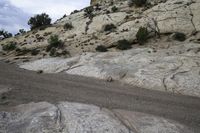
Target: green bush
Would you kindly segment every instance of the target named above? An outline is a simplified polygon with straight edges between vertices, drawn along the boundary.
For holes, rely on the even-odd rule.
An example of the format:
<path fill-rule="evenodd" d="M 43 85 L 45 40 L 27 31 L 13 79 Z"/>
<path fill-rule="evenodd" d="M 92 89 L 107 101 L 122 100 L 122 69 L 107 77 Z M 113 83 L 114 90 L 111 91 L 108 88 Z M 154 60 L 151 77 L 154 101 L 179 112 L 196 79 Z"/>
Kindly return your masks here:
<path fill-rule="evenodd" d="M 86 17 L 93 18 L 94 14 L 93 13 L 94 9 L 93 6 L 91 6 L 86 8 L 85 7 L 84 13 L 85 11 L 84 16 Z"/>
<path fill-rule="evenodd" d="M 50 52 L 50 56 L 55 56 L 56 50 L 56 48 L 62 48 L 63 46 L 63 42 L 60 40 L 59 39 L 57 35 L 54 35 L 50 36 L 50 38 L 48 40 L 49 45 L 47 46 L 46 51 L 46 52 Z"/>
<path fill-rule="evenodd" d="M 74 10 L 73 13 L 72 11 L 70 15 L 80 12 L 78 10 Z M 65 17 L 66 17 L 66 16 L 65 15 Z"/>
<path fill-rule="evenodd" d="M 54 48 L 51 48 L 49 55 L 51 56 L 55 56 L 56 52 L 56 48 L 52 47 Z"/>
<path fill-rule="evenodd" d="M 120 50 L 125 50 L 133 48 L 132 47 L 130 42 L 125 39 L 121 40 L 120 39 L 117 43 L 117 44 L 116 48 Z"/>
<path fill-rule="evenodd" d="M 119 9 L 115 6 L 114 6 L 111 8 L 112 12 L 115 12 Z"/>
<path fill-rule="evenodd" d="M 35 16 L 30 18 L 28 22 L 28 26 L 29 24 L 31 28 L 31 30 L 38 28 L 42 26 L 46 26 L 51 24 L 51 18 L 49 17 L 50 16 L 44 13 L 36 15 Z"/>
<path fill-rule="evenodd" d="M 141 7 L 146 5 L 147 1 L 148 0 L 129 0 L 128 3 L 129 7 L 130 7 L 134 5 L 138 7 Z"/>
<path fill-rule="evenodd" d="M 15 42 L 10 42 L 7 44 L 2 46 L 2 49 L 5 51 L 11 51 L 16 49 L 18 47 L 16 45 L 18 44 Z"/>
<path fill-rule="evenodd" d="M 107 24 L 103 26 L 103 31 L 111 31 L 117 28 L 116 27 L 114 24 Z"/>
<path fill-rule="evenodd" d="M 143 44 L 146 42 L 148 38 L 148 33 L 149 35 L 147 28 L 145 27 L 140 27 L 136 35 L 136 36 L 138 43 L 142 45 Z"/>
<path fill-rule="evenodd" d="M 49 44 L 46 48 L 46 52 L 49 52 L 51 50 L 52 46 L 50 45 Z"/>
<path fill-rule="evenodd" d="M 49 37 L 51 38 L 48 39 L 48 42 L 51 47 L 60 48 L 63 46 L 63 42 L 60 40 L 59 39 L 57 35 L 53 35 Z"/>
<path fill-rule="evenodd" d="M 24 34 L 27 32 L 23 29 L 19 29 L 19 33 L 23 35 Z"/>
<path fill-rule="evenodd" d="M 65 31 L 66 30 L 70 30 L 74 28 L 73 27 L 72 23 L 66 23 L 64 26 Z"/>
<path fill-rule="evenodd" d="M 138 7 L 140 7 L 146 5 L 147 0 L 133 0 L 135 1 L 135 5 Z"/>
<path fill-rule="evenodd" d="M 18 48 L 16 49 L 17 55 L 18 56 L 20 56 L 28 54 L 30 51 L 31 53 L 31 50 L 26 48 L 27 47 L 22 47 L 24 48 Z"/>
<path fill-rule="evenodd" d="M 1 30 L 0 31 L 0 36 L 4 37 L 3 38 L 3 39 L 12 37 L 12 33 L 8 33 L 8 31 L 6 31 L 3 29 Z"/>
<path fill-rule="evenodd" d="M 181 42 L 186 40 L 186 35 L 184 33 L 176 32 L 173 36 L 174 40 L 181 41 Z"/>
<path fill-rule="evenodd" d="M 31 55 L 33 55 L 34 56 L 39 54 L 40 50 L 36 49 L 32 49 L 34 50 L 31 50 Z"/>
<path fill-rule="evenodd" d="M 101 52 L 107 52 L 108 51 L 106 47 L 102 45 L 100 45 L 96 47 L 96 51 Z"/>

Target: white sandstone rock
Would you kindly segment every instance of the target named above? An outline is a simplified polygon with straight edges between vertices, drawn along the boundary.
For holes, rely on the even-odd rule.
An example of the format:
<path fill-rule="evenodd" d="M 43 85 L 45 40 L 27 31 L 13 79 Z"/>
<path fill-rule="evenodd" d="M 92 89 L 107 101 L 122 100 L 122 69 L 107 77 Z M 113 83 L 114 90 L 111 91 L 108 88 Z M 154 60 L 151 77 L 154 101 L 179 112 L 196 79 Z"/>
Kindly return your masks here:
<path fill-rule="evenodd" d="M 57 105 L 50 104 L 46 102 L 41 102 L 39 103 L 32 103 L 18 106 L 13 109 L 12 112 L 0 112 L 0 132 L 5 133 L 39 133 L 43 132 L 48 133 L 94 133 L 92 132 L 101 133 L 162 133 L 192 133 L 187 127 L 176 122 L 162 118 L 146 114 L 135 112 L 131 112 L 120 110 L 109 110 L 100 108 L 96 106 L 77 103 L 62 102 Z"/>
<path fill-rule="evenodd" d="M 83 55 L 67 59 L 61 59 L 57 58 L 53 59 L 44 59 L 26 63 L 19 66 L 26 69 L 38 71 L 38 70 L 42 70 L 50 73 L 66 71 L 66 73 L 74 75 L 78 75 L 103 79 L 107 80 L 110 76 L 114 80 L 116 80 L 136 86 L 149 89 L 164 91 L 186 95 L 196 96 L 200 97 L 200 73 L 200 63 L 199 59 L 200 57 L 200 53 L 195 50 L 200 48 L 200 44 L 188 43 L 180 44 L 176 46 L 171 47 L 168 49 L 163 49 L 156 52 L 149 48 L 142 48 L 134 49 L 122 52 L 91 53 L 83 54 Z"/>

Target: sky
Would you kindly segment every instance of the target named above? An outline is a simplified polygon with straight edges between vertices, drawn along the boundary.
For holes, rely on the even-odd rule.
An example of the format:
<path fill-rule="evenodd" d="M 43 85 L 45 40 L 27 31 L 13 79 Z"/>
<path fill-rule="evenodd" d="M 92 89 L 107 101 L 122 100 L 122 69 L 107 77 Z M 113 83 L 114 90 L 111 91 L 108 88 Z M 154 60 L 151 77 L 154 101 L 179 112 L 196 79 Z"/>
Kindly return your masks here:
<path fill-rule="evenodd" d="M 89 6 L 90 0 L 0 0 L 0 29 L 4 29 L 14 34 L 18 32 L 20 28 L 21 29 L 24 29 L 29 30 L 29 25 L 28 27 L 27 23 L 30 17 L 34 16 L 36 14 L 46 13 L 49 14 L 53 21 L 53 22 L 60 18 L 65 14 L 69 14 L 73 11 L 77 9 L 81 9 L 87 6 Z"/>

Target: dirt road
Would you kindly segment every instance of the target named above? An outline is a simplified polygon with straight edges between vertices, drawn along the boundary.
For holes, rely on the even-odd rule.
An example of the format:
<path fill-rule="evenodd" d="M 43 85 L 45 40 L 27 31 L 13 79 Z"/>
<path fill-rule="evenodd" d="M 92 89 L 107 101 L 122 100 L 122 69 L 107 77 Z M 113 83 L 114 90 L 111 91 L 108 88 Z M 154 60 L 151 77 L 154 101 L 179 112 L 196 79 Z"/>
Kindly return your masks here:
<path fill-rule="evenodd" d="M 6 87 L 12 88 L 12 90 L 6 93 L 1 96 L 0 103 L 0 110 L 6 110 L 10 107 L 21 104 L 32 102 L 36 102 L 45 101 L 53 103 L 56 103 L 60 101 L 66 101 L 79 102 L 93 104 L 104 107 L 113 109 L 113 108 L 130 110 L 142 112 L 164 117 L 172 119 L 180 122 L 186 124 L 192 128 L 198 133 L 200 132 L 200 98 L 178 95 L 155 91 L 143 89 L 126 85 L 121 84 L 117 82 L 108 83 L 104 81 L 91 78 L 76 76 L 68 75 L 63 73 L 57 74 L 38 74 L 35 72 L 20 69 L 15 65 L 0 62 L 0 85 Z"/>

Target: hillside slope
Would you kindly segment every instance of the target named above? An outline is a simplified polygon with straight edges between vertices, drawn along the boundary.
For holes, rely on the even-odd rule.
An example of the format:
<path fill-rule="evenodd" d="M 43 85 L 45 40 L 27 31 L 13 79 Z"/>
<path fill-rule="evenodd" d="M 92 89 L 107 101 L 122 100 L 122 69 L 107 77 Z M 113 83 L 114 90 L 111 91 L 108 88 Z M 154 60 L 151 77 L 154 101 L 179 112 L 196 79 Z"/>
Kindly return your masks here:
<path fill-rule="evenodd" d="M 109 48 L 109 51 L 115 51 L 115 46 L 119 40 L 125 39 L 129 41 L 133 44 L 137 45 L 136 34 L 140 26 L 147 27 L 150 34 L 150 38 L 146 46 L 155 48 L 162 47 L 161 43 L 165 43 L 164 45 L 173 45 L 173 40 L 171 43 L 170 37 L 173 33 L 180 32 L 186 34 L 188 41 L 198 41 L 198 36 L 196 39 L 197 34 L 200 29 L 200 17 L 199 15 L 200 9 L 198 8 L 200 4 L 199 0 L 157 0 L 153 0 L 145 6 L 140 8 L 134 6 L 129 8 L 127 1 L 118 1 L 113 4 L 115 5 L 101 5 L 93 7 L 93 12 L 90 14 L 83 12 L 90 7 L 89 7 L 78 12 L 63 18 L 59 20 L 51 26 L 44 29 L 31 31 L 26 34 L 12 38 L 1 41 L 0 44 L 5 45 L 11 41 L 17 43 L 17 47 L 21 49 L 25 48 L 28 49 L 36 49 L 40 50 L 39 55 L 41 57 L 48 57 L 49 53 L 45 52 L 46 47 L 48 44 L 48 38 L 52 35 L 58 35 L 60 39 L 65 43 L 64 47 L 61 51 L 65 50 L 69 52 L 71 56 L 82 53 L 87 52 L 95 52 L 95 48 L 99 45 L 103 45 Z M 19 53 L 19 49 L 18 52 L 14 51 L 9 52 L 4 54 L 14 57 L 18 55 L 30 55 L 30 52 Z M 74 28 L 70 30 L 63 29 L 66 23 L 71 23 Z M 109 24 L 114 24 L 117 28 L 105 30 L 105 26 Z M 112 7 L 116 7 L 117 11 L 113 11 Z M 160 39 L 154 34 L 159 33 Z"/>

